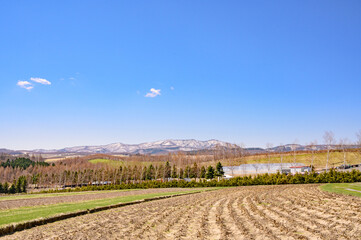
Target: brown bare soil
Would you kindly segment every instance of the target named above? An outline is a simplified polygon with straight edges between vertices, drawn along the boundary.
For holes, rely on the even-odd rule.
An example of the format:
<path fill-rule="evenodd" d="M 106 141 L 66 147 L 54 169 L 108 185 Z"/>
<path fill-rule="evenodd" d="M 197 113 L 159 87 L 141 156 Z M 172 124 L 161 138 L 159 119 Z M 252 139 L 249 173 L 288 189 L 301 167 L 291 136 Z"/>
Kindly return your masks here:
<path fill-rule="evenodd" d="M 354 197 L 335 194 L 321 191 L 317 185 L 287 185 L 283 186 L 257 186 L 230 188 L 216 191 L 202 193 L 143 203 L 60 221 L 20 232 L 4 237 L 4 239 L 345 239 L 360 239 L 361 233 L 361 199 Z"/>
<path fill-rule="evenodd" d="M 154 193 L 171 192 L 180 192 L 194 190 L 198 190 L 193 188 L 192 189 L 188 188 L 162 188 L 160 189 L 145 189 L 126 191 L 106 191 L 104 192 L 100 191 L 89 193 L 84 192 L 84 194 L 63 196 L 57 196 L 34 198 L 24 199 L 20 199 L 4 200 L 0 201 L 0 210 L 17 208 L 22 207 L 31 206 L 46 205 L 62 203 L 77 202 L 92 200 L 117 197 L 126 196 L 146 194 Z"/>

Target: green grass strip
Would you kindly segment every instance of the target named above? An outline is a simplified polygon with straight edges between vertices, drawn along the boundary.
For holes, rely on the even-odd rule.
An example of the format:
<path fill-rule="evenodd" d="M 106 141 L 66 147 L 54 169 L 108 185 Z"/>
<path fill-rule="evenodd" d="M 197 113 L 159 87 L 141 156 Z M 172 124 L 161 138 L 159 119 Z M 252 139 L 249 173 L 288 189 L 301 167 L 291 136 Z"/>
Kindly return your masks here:
<path fill-rule="evenodd" d="M 143 189 L 123 189 L 121 190 L 112 190 L 92 191 L 73 192 L 55 193 L 31 193 L 27 194 L 13 195 L 0 197 L 0 201 L 11 200 L 29 199 L 34 198 L 54 197 L 65 196 L 81 195 L 92 194 L 97 194 L 113 192 L 117 192 L 134 191 L 145 190 Z"/>
<path fill-rule="evenodd" d="M 331 183 L 323 185 L 320 188 L 325 191 L 337 193 L 341 194 L 345 194 L 354 196 L 361 197 L 361 183 Z"/>
<path fill-rule="evenodd" d="M 169 196 L 173 195 L 215 190 L 219 188 L 209 188 L 204 190 L 199 190 L 181 191 L 158 193 L 144 194 L 102 199 L 71 203 L 64 203 L 60 204 L 46 205 L 31 207 L 25 207 L 0 211 L 0 226 L 15 223 L 28 221 L 36 219 L 49 217 L 64 213 L 68 213 L 100 207 L 102 207 L 120 203 L 124 203 L 150 198 L 164 196 Z"/>
<path fill-rule="evenodd" d="M 91 159 L 93 160 L 89 160 L 89 162 L 94 164 L 101 163 L 108 164 L 114 166 L 120 166 L 124 165 L 124 161 L 119 161 L 107 159 Z"/>

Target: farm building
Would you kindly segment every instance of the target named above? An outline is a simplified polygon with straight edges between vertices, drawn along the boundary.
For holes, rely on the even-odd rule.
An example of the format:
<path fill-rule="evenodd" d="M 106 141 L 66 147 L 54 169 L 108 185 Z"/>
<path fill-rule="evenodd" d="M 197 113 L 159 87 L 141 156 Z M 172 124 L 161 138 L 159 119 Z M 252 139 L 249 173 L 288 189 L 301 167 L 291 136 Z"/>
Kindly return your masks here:
<path fill-rule="evenodd" d="M 271 163 L 269 164 L 242 164 L 238 166 L 231 166 L 223 167 L 223 169 L 225 173 L 225 175 L 235 176 L 236 175 L 259 174 L 268 173 L 277 173 L 277 172 L 290 174 L 301 173 L 310 172 L 311 168 L 301 163 Z"/>
<path fill-rule="evenodd" d="M 301 173 L 310 172 L 311 170 L 312 169 L 308 166 L 292 166 L 288 168 L 282 169 L 282 173 L 288 173 L 292 174 Z"/>
<path fill-rule="evenodd" d="M 109 185 L 113 183 L 110 181 L 95 181 L 90 184 L 92 185 Z"/>

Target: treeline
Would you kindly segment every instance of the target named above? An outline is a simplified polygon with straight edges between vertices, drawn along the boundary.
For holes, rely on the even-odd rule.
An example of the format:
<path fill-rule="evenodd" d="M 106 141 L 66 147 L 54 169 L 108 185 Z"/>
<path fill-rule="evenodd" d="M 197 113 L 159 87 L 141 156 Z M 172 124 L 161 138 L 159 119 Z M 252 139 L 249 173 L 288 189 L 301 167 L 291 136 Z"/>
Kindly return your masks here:
<path fill-rule="evenodd" d="M 27 180 L 25 176 L 21 176 L 16 180 L 14 180 L 10 187 L 6 181 L 4 184 L 1 184 L 0 182 L 0 194 L 2 193 L 9 194 L 22 193 L 26 193 L 28 182 L 27 184 Z"/>
<path fill-rule="evenodd" d="M 66 189 L 43 191 L 43 193 L 62 192 L 85 191 L 108 190 L 133 189 L 162 188 L 183 188 L 206 187 L 222 187 L 241 186 L 264 185 L 298 184 L 325 183 L 344 183 L 361 182 L 361 172 L 357 170 L 354 170 L 350 172 L 339 172 L 332 169 L 332 170 L 320 174 L 313 172 L 312 173 L 289 175 L 277 173 L 275 174 L 263 174 L 255 176 L 236 177 L 231 179 L 211 180 L 202 179 L 198 181 L 193 180 L 188 182 L 184 180 L 160 181 L 153 180 L 136 183 L 127 183 L 97 186 L 87 186 L 70 189 Z"/>
<path fill-rule="evenodd" d="M 181 179 L 186 178 L 190 179 L 197 178 L 201 178 L 212 179 L 215 177 L 221 177 L 224 173 L 222 164 L 219 161 L 214 169 L 213 165 L 207 167 L 203 166 L 199 168 L 197 163 L 195 163 L 191 166 L 187 165 L 184 169 L 182 168 L 178 168 L 174 164 L 172 168 L 167 160 L 164 166 L 160 165 L 155 167 L 151 164 L 150 167 L 144 166 L 141 174 L 139 180 L 150 180 L 162 178 L 176 178 Z M 125 170 L 125 171 L 130 169 L 120 167 L 119 169 L 120 171 Z M 134 168 L 133 171 L 134 173 Z"/>
<path fill-rule="evenodd" d="M 26 169 L 30 166 L 49 166 L 50 164 L 46 162 L 42 162 L 36 161 L 38 162 L 33 161 L 28 158 L 17 158 L 13 160 L 9 160 L 9 158 L 6 162 L 2 162 L 0 165 L 2 167 L 7 168 L 5 167 L 10 167 L 14 168 L 18 167 L 22 169 Z"/>
<path fill-rule="evenodd" d="M 164 178 L 207 178 L 211 179 L 215 175 L 219 176 L 221 174 L 214 167 L 210 168 L 205 163 L 203 158 L 180 154 L 170 154 L 166 156 L 161 156 L 163 163 L 153 163 L 149 165 L 144 165 L 144 162 L 139 163 L 132 158 L 137 158 L 148 163 L 148 156 L 142 156 L 128 157 L 134 160 L 120 160 L 122 165 L 113 165 L 100 163 L 96 164 L 90 163 L 89 160 L 94 158 L 89 156 L 80 158 L 68 159 L 57 162 L 55 167 L 44 162 L 35 162 L 28 159 L 30 158 L 21 158 L 4 162 L 0 166 L 0 182 L 6 182 L 10 183 L 13 179 L 23 175 L 27 176 L 29 184 L 37 185 L 34 187 L 56 187 L 57 185 L 84 184 L 95 181 L 110 181 L 115 184 L 117 183 L 133 181 L 143 181 Z M 149 156 L 153 160 L 157 160 L 156 156 Z M 96 156 L 105 158 L 108 156 L 100 155 Z M 170 158 L 170 161 L 165 160 Z"/>
<path fill-rule="evenodd" d="M 120 166 L 116 168 L 112 167 L 94 169 L 72 170 L 65 170 L 59 172 L 61 166 L 60 164 L 55 168 L 51 166 L 42 170 L 41 172 L 36 172 L 32 174 L 27 174 L 28 182 L 37 188 L 43 188 L 69 186 L 79 186 L 95 184 L 108 184 L 110 183 L 115 185 L 123 183 L 138 182 L 160 179 L 167 179 L 171 178 L 178 179 L 202 179 L 200 178 L 211 179 L 223 176 L 223 167 L 221 163 L 217 163 L 215 167 L 211 166 L 205 167 L 206 166 L 198 167 L 198 163 L 195 163 L 191 166 L 187 166 L 184 168 L 179 168 L 175 165 L 171 166 L 169 162 L 164 164 L 144 166 L 133 165 L 135 166 Z"/>
<path fill-rule="evenodd" d="M 18 179 L 21 176 L 26 176 L 30 188 L 60 188 L 66 186 L 102 185 L 107 184 L 118 185 L 132 183 L 141 183 L 145 181 L 157 180 L 174 179 L 179 180 L 184 179 L 188 182 L 194 179 L 197 183 L 201 179 L 212 179 L 223 175 L 222 165 L 219 161 L 216 166 L 214 159 L 209 163 L 200 156 L 191 156 L 183 154 L 170 154 L 165 156 L 161 156 L 163 160 L 169 159 L 171 161 L 147 162 L 147 156 L 135 156 L 145 161 L 141 163 L 130 161 L 127 158 L 119 157 L 119 164 L 107 164 L 101 163 L 93 164 L 88 161 L 95 156 L 89 156 L 80 158 L 68 159 L 56 162 L 56 166 L 43 162 L 37 162 L 33 161 L 29 158 L 20 158 L 0 163 L 0 182 L 4 184 L 6 181 L 9 185 L 14 179 Z M 231 158 L 227 165 L 234 166 L 238 160 Z M 232 157 L 232 155 L 228 155 L 225 151 L 224 157 Z M 107 155 L 96 155 L 106 159 Z M 156 156 L 152 156 L 152 160 L 156 160 Z M 205 159 L 210 160 L 212 156 Z M 246 159 L 241 163 L 246 163 Z M 221 149 L 218 153 L 222 153 Z"/>

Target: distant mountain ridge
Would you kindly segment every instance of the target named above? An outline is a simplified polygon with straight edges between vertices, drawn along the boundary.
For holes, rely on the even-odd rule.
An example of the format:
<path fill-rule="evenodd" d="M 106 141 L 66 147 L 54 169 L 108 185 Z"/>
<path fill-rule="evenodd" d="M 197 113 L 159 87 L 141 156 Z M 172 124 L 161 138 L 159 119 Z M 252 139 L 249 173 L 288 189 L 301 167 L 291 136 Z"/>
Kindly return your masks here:
<path fill-rule="evenodd" d="M 33 150 L 33 152 L 42 153 L 79 153 L 88 154 L 99 153 L 108 154 L 112 153 L 129 154 L 153 154 L 162 153 L 183 151 L 187 152 L 192 151 L 206 150 L 213 149 L 218 146 L 225 147 L 229 146 L 230 143 L 212 139 L 213 140 L 202 141 L 191 139 L 187 140 L 167 140 L 135 144 L 114 143 L 110 144 L 97 146 L 85 146 L 69 147 L 57 150 L 47 150 L 41 149 Z"/>
<path fill-rule="evenodd" d="M 114 143 L 105 145 L 93 146 L 83 146 L 69 147 L 61 149 L 57 149 L 47 150 L 43 149 L 27 150 L 12 150 L 1 148 L 0 153 L 14 154 L 31 153 L 51 153 L 60 154 L 64 153 L 87 154 L 94 154 L 98 153 L 107 154 L 165 154 L 171 152 L 192 152 L 210 150 L 220 147 L 225 148 L 231 148 L 238 147 L 237 145 L 226 142 L 213 139 L 211 140 L 202 141 L 191 139 L 185 140 L 165 140 L 135 144 Z M 276 152 L 283 152 L 300 151 L 311 150 L 310 146 L 308 146 L 297 144 L 287 144 L 266 149 L 255 147 L 243 149 L 251 154 L 255 153 Z M 323 150 L 327 149 L 327 145 L 314 145 L 312 148 L 315 150 Z M 348 148 L 352 148 L 357 147 L 354 145 L 349 145 Z M 337 148 L 337 144 L 330 147 L 333 149 Z"/>

